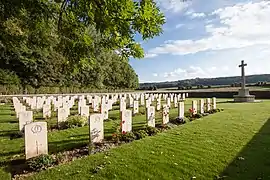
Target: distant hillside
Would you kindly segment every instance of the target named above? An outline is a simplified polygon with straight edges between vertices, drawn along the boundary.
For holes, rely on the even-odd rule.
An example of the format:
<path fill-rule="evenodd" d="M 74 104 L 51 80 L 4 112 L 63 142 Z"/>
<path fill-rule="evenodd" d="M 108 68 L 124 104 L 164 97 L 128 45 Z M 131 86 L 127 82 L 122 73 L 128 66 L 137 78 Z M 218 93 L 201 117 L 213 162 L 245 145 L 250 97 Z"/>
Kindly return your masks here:
<path fill-rule="evenodd" d="M 239 76 L 234 76 L 232 77 L 227 77 L 207 78 L 200 78 L 190 79 L 175 81 L 160 82 L 146 83 L 140 83 L 140 89 L 149 88 L 149 87 L 164 88 L 180 87 L 197 86 L 220 86 L 225 85 L 234 86 L 241 83 L 241 77 Z M 254 75 L 246 76 L 246 83 L 249 84 L 256 84 L 260 82 L 270 82 L 270 74 L 261 74 L 259 75 Z"/>

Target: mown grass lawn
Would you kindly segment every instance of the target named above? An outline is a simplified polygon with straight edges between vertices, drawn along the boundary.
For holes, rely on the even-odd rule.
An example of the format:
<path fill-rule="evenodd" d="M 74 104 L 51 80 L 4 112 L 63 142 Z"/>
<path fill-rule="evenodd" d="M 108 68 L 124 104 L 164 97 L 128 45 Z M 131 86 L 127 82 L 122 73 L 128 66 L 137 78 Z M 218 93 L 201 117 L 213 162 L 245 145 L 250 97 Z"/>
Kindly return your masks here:
<path fill-rule="evenodd" d="M 223 111 L 186 124 L 160 134 L 117 147 L 106 152 L 92 155 L 82 159 L 41 172 L 27 178 L 30 179 L 190 179 L 195 176 L 198 179 L 215 179 L 219 178 L 228 179 L 270 179 L 270 122 L 267 121 L 270 116 L 270 101 L 265 101 L 261 103 L 238 104 L 230 103 L 219 103 L 218 107 L 226 109 Z M 22 159 L 24 151 L 23 138 L 11 140 L 8 138 L 9 131 L 16 131 L 18 126 L 16 118 L 10 115 L 11 107 L 7 106 L 0 106 L 0 130 L 1 154 L 0 161 L 2 165 L 2 169 L 0 172 L 0 179 L 10 179 L 10 172 L 3 166 L 7 165 L 11 158 Z M 88 140 L 88 127 L 78 128 L 52 132 L 48 134 L 50 153 L 57 152 L 76 147 L 81 146 L 86 144 Z M 133 116 L 134 126 L 144 125 L 145 115 Z M 105 122 L 105 134 L 109 136 L 112 132 L 112 121 Z M 170 117 L 175 117 L 178 112 L 174 108 L 170 113 Z M 112 111 L 109 116 L 119 116 L 117 111 Z M 186 104 L 186 110 L 190 107 L 191 102 L 189 99 Z M 158 123 L 162 118 L 158 113 Z M 15 158 L 14 155 L 21 155 Z"/>

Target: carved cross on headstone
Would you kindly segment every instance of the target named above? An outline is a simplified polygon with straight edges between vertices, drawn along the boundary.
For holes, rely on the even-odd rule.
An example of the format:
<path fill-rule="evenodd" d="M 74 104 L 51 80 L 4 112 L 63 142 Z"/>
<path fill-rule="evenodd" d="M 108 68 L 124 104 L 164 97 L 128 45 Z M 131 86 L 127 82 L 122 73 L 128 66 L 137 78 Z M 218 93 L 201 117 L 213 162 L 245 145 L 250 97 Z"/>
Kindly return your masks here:
<path fill-rule="evenodd" d="M 240 65 L 238 66 L 241 67 L 241 72 L 242 84 L 241 88 L 244 89 L 245 89 L 245 74 L 244 67 L 248 65 L 244 63 L 244 60 L 242 60 Z"/>

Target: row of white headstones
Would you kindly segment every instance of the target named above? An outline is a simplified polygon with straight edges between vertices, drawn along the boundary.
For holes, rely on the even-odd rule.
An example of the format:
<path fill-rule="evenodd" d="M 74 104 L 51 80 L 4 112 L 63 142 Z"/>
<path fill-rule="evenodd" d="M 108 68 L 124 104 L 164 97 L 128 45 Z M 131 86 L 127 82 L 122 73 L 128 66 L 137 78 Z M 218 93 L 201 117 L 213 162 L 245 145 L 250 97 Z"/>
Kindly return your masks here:
<path fill-rule="evenodd" d="M 89 123 L 91 142 L 93 143 L 102 142 L 104 138 L 104 126 L 103 121 L 108 118 L 108 111 L 112 109 L 112 105 L 119 100 L 122 125 L 122 133 L 132 131 L 132 114 L 135 114 L 139 112 L 139 98 L 141 106 L 145 105 L 146 109 L 146 119 L 148 126 L 155 127 L 155 110 L 159 111 L 161 108 L 161 97 L 167 102 L 162 105 L 163 113 L 162 123 L 166 125 L 169 121 L 169 110 L 171 106 L 171 102 L 174 102 L 174 107 L 178 109 L 178 118 L 184 118 L 184 101 L 188 94 L 145 94 L 135 94 L 123 95 L 125 96 L 112 95 L 111 98 L 108 96 L 85 96 L 73 96 L 64 96 L 66 97 L 58 96 L 57 98 L 52 96 L 48 97 L 24 97 L 23 100 L 31 109 L 36 110 L 42 109 L 43 113 L 43 117 L 51 117 L 51 104 L 54 104 L 54 110 L 58 112 L 57 114 L 58 122 L 66 121 L 68 116 L 70 115 L 70 110 L 75 104 L 75 100 L 78 100 L 78 111 L 81 116 L 89 117 Z M 24 132 L 25 144 L 25 151 L 26 159 L 37 156 L 41 154 L 48 154 L 47 133 L 47 122 L 33 122 L 33 111 L 27 111 L 25 106 L 18 98 L 14 97 L 13 102 L 16 114 L 19 119 L 19 130 Z M 216 98 L 212 98 L 212 104 L 210 98 L 207 98 L 205 104 L 203 99 L 200 100 L 200 113 L 204 113 L 204 108 L 208 112 L 211 108 L 216 110 Z M 192 103 L 193 114 L 197 114 L 197 102 L 195 99 Z M 86 105 L 86 99 L 96 113 L 90 115 L 89 111 L 90 107 Z M 126 104 L 127 100 L 129 105 L 133 110 L 126 109 Z M 156 98 L 156 107 L 151 105 Z"/>

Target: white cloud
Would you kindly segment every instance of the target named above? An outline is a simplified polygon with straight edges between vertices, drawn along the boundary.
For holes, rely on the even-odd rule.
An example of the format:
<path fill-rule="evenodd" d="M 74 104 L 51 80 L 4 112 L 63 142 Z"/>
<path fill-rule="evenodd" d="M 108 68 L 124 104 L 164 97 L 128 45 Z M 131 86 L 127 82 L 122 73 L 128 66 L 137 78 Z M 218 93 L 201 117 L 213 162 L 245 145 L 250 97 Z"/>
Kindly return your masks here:
<path fill-rule="evenodd" d="M 151 74 L 155 77 L 157 77 L 159 75 L 156 73 Z"/>
<path fill-rule="evenodd" d="M 220 27 L 214 24 L 210 24 L 205 27 L 206 32 L 209 33 L 209 36 L 201 39 L 195 40 L 177 40 L 166 42 L 162 45 L 156 48 L 150 49 L 148 53 L 153 54 L 165 54 L 182 55 L 196 53 L 201 51 L 214 50 L 219 50 L 237 48 L 242 48 L 250 46 L 259 45 L 266 45 L 270 46 L 270 2 L 262 1 L 263 2 L 251 3 L 239 3 L 233 6 L 222 8 L 214 11 L 210 14 L 213 16 L 217 16 L 220 20 Z"/>
<path fill-rule="evenodd" d="M 226 75 L 228 73 L 229 69 L 227 66 L 225 66 L 219 69 L 216 67 L 203 68 L 198 66 L 189 66 L 189 67 L 185 69 L 179 68 L 172 70 L 174 71 L 169 72 L 165 72 L 160 74 L 159 76 L 164 78 L 161 80 L 166 81 L 170 81 L 187 79 L 198 78 L 207 78 L 216 77 L 217 73 Z"/>
<path fill-rule="evenodd" d="M 191 13 L 191 18 L 201 18 L 206 16 L 205 13 L 193 13 L 192 15 Z"/>
<path fill-rule="evenodd" d="M 184 24 L 180 24 L 182 23 L 178 24 L 174 27 L 177 29 L 182 27 L 183 25 L 184 27 Z"/>
<path fill-rule="evenodd" d="M 152 58 L 157 56 L 157 54 L 149 53 L 151 54 L 145 54 L 145 57 L 143 58 Z"/>
<path fill-rule="evenodd" d="M 195 66 L 190 66 L 190 67 L 186 69 L 178 68 L 170 72 L 167 72 L 163 73 L 163 77 L 165 78 L 169 78 L 174 77 L 185 79 L 187 78 L 201 76 L 201 75 L 205 75 L 204 69 L 203 71 L 202 68 Z"/>
<path fill-rule="evenodd" d="M 158 6 L 164 11 L 169 11 L 175 13 L 181 12 L 185 9 L 190 6 L 191 2 L 184 1 L 180 0 L 155 0 Z"/>
<path fill-rule="evenodd" d="M 205 17 L 207 15 L 205 13 L 201 12 L 194 12 L 194 10 L 190 10 L 186 12 L 185 15 L 190 17 L 192 19 Z"/>

